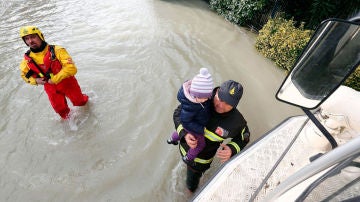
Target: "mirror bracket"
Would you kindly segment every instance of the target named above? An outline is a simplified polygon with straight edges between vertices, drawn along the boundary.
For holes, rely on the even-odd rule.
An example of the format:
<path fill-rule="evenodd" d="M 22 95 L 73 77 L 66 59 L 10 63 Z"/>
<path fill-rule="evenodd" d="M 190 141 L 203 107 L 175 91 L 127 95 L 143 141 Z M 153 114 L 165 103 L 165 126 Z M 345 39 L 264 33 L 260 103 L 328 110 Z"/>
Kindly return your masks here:
<path fill-rule="evenodd" d="M 302 107 L 301 108 L 309 118 L 317 127 L 325 136 L 328 140 L 330 143 L 332 147 L 332 149 L 336 148 L 338 145 L 336 141 L 333 137 L 327 130 L 319 121 L 310 110 Z"/>

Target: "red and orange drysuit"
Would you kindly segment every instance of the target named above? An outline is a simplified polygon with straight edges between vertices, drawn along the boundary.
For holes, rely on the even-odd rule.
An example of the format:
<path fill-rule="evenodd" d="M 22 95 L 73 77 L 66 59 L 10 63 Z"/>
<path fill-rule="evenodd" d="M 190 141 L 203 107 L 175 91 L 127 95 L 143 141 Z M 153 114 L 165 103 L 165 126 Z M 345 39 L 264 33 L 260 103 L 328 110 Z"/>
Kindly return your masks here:
<path fill-rule="evenodd" d="M 57 46 L 47 45 L 43 51 L 36 53 L 29 50 L 24 56 L 24 58 L 20 65 L 21 72 L 21 76 L 28 84 L 37 85 L 35 78 L 43 78 L 50 79 L 55 84 L 45 83 L 44 86 L 45 92 L 46 92 L 53 108 L 63 119 L 67 118 L 70 111 L 69 106 L 68 108 L 66 97 L 71 101 L 74 106 L 82 106 L 86 104 L 88 100 L 88 95 L 83 94 L 77 81 L 74 76 L 77 71 L 77 69 L 73 62 L 71 57 L 64 48 Z"/>

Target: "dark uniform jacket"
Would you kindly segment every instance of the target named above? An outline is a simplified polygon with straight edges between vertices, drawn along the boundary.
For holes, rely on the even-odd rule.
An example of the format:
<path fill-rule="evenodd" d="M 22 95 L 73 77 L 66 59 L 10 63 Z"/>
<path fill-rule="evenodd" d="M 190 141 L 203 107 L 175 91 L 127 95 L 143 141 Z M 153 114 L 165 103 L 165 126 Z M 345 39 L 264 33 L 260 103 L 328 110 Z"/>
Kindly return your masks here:
<path fill-rule="evenodd" d="M 213 90 L 213 95 L 211 99 L 211 104 L 210 111 L 211 113 L 210 118 L 206 126 L 205 134 L 206 146 L 199 154 L 195 160 L 196 164 L 192 168 L 199 171 L 203 172 L 209 168 L 215 154 L 220 145 L 224 140 L 228 138 L 232 138 L 230 142 L 226 144 L 231 148 L 232 152 L 232 156 L 240 152 L 246 145 L 249 142 L 250 134 L 246 121 L 240 112 L 235 108 L 228 112 L 220 114 L 216 112 L 213 105 L 213 101 L 215 93 L 217 88 Z M 177 131 L 181 138 L 179 147 L 181 155 L 184 156 L 189 149 L 189 146 L 187 145 L 184 137 L 187 133 L 182 126 L 180 116 L 181 106 L 179 105 L 175 110 L 173 116 L 173 120 Z"/>

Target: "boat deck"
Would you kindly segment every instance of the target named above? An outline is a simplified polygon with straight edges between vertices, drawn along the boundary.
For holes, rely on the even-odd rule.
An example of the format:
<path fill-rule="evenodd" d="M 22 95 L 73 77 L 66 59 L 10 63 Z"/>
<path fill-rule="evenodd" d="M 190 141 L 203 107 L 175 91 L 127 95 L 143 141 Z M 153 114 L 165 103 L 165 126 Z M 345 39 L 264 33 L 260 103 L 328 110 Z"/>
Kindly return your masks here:
<path fill-rule="evenodd" d="M 331 145 L 311 121 L 305 116 L 290 117 L 262 137 L 221 167 L 216 175 L 200 190 L 194 196 L 193 201 L 263 201 L 269 193 L 275 189 L 280 184 L 292 175 L 304 167 L 309 164 L 321 154 L 326 153 L 332 150 Z M 324 108 L 316 114 L 317 117 L 334 137 L 340 146 L 352 139 L 358 137 L 360 133 L 356 126 L 350 126 L 354 124 L 352 114 L 357 114 L 359 106 L 346 106 L 351 110 L 341 114 L 337 113 L 330 113 L 327 107 L 324 104 Z M 343 180 L 354 179 L 360 176 L 360 167 L 341 173 L 344 175 L 336 180 Z M 353 186 L 351 192 L 356 193 L 360 193 L 360 186 Z M 360 161 L 358 157 L 356 161 Z"/>

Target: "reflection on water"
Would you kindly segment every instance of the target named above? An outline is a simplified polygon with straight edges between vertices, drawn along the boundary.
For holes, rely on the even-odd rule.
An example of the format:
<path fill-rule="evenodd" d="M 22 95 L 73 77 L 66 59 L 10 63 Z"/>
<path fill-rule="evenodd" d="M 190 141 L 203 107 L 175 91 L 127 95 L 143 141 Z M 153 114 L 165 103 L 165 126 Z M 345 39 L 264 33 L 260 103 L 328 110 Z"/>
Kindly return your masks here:
<path fill-rule="evenodd" d="M 106 0 L 102 1 L 82 1 L 78 0 L 62 1 L 49 0 L 31 1 L 1 1 L 0 80 L 0 112 L 2 118 L 0 122 L 0 194 L 2 201 L 183 201 L 190 197 L 183 192 L 184 186 L 185 165 L 180 161 L 177 149 L 166 144 L 165 140 L 173 129 L 172 112 L 177 104 L 176 96 L 177 90 L 183 81 L 190 78 L 203 66 L 208 67 L 217 85 L 228 79 L 239 80 L 246 88 L 239 108 L 248 120 L 254 140 L 289 115 L 297 113 L 294 109 L 275 101 L 274 95 L 284 75 L 253 49 L 254 34 L 230 24 L 208 9 L 204 1 L 139 0 L 125 1 Z M 18 67 L 26 48 L 17 31 L 24 25 L 36 25 L 42 30 L 48 43 L 64 46 L 72 56 L 78 68 L 77 78 L 84 91 L 90 95 L 89 109 L 72 109 L 77 114 L 72 122 L 62 122 L 53 111 L 41 86 L 31 86 L 24 83 L 20 77 Z M 220 164 L 215 160 L 213 168 L 206 173 L 202 183 L 214 173 Z"/>

